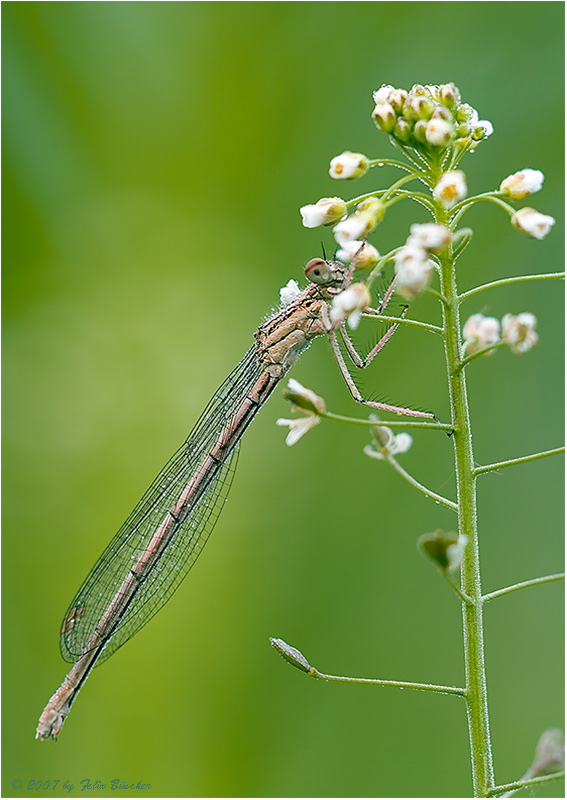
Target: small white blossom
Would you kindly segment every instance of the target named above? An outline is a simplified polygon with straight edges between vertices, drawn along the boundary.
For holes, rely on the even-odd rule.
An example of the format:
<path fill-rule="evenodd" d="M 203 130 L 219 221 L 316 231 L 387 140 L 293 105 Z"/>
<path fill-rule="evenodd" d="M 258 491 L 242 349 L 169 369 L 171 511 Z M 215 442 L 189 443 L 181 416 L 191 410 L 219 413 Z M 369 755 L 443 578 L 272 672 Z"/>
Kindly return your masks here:
<path fill-rule="evenodd" d="M 363 212 L 356 212 L 340 222 L 335 227 L 333 231 L 336 241 L 343 246 L 347 242 L 364 238 L 372 231 L 375 226 L 375 216 L 369 212 L 365 211 Z"/>
<path fill-rule="evenodd" d="M 541 240 L 548 234 L 555 223 L 555 219 L 550 216 L 542 214 L 534 209 L 529 207 L 524 207 L 511 216 L 511 221 L 512 225 L 530 237 Z"/>
<path fill-rule="evenodd" d="M 302 293 L 296 280 L 290 279 L 286 285 L 280 289 L 280 300 L 281 306 L 287 306 L 294 302 L 298 297 Z"/>
<path fill-rule="evenodd" d="M 509 344 L 511 351 L 515 354 L 522 354 L 526 352 L 536 345 L 539 337 L 535 330 L 537 319 L 534 314 L 528 312 L 524 312 L 517 315 L 507 314 L 502 318 L 502 331 L 501 338 Z"/>
<path fill-rule="evenodd" d="M 486 347 L 499 341 L 500 335 L 500 323 L 495 317 L 485 317 L 482 313 L 477 313 L 468 318 L 463 328 L 464 350 L 466 354 L 471 355 Z M 491 350 L 484 355 L 490 355 L 495 351 Z"/>
<path fill-rule="evenodd" d="M 372 96 L 375 104 L 378 105 L 383 104 L 389 102 L 391 92 L 396 91 L 392 85 L 383 84 L 378 90 L 374 91 Z M 399 91 L 404 91 L 402 90 L 396 90 Z"/>
<path fill-rule="evenodd" d="M 452 240 L 452 235 L 448 228 L 441 224 L 433 223 L 427 223 L 423 224 L 413 224 L 410 228 L 410 236 L 405 244 L 411 244 L 422 248 L 431 252 L 436 252 L 440 251 L 449 245 Z"/>
<path fill-rule="evenodd" d="M 315 204 L 307 205 L 300 208 L 303 224 L 306 228 L 312 228 L 324 225 L 329 225 L 338 221 L 346 214 L 347 208 L 345 201 L 338 197 L 331 197 L 329 198 L 322 198 Z"/>
<path fill-rule="evenodd" d="M 396 293 L 409 301 L 419 295 L 428 284 L 434 268 L 432 261 L 428 259 L 426 250 L 409 242 L 395 255 Z"/>
<path fill-rule="evenodd" d="M 310 413 L 309 415 L 295 419 L 288 419 L 280 418 L 276 420 L 276 425 L 289 427 L 290 429 L 285 441 L 286 445 L 291 446 L 295 443 L 312 428 L 318 424 L 320 420 L 319 416 Z"/>
<path fill-rule="evenodd" d="M 434 146 L 443 147 L 447 146 L 453 137 L 453 127 L 449 122 L 443 119 L 431 118 L 427 124 L 425 131 L 425 137 L 428 143 Z"/>
<path fill-rule="evenodd" d="M 354 329 L 358 327 L 363 311 L 370 305 L 371 297 L 368 289 L 364 283 L 357 283 L 352 285 L 333 299 L 330 315 L 331 321 L 334 323 L 340 322 L 346 318 L 350 328 Z"/>
<path fill-rule="evenodd" d="M 395 435 L 392 430 L 385 426 L 376 426 L 371 429 L 373 444 L 364 447 L 363 452 L 370 457 L 380 460 L 387 460 L 391 457 L 405 453 L 409 450 L 413 442 L 412 436 L 404 432 Z M 379 420 L 373 415 L 371 415 L 371 419 Z"/>
<path fill-rule="evenodd" d="M 293 403 L 295 407 L 300 409 L 305 412 L 319 414 L 324 414 L 326 411 L 326 405 L 324 399 L 311 390 L 305 387 L 298 381 L 294 379 L 289 379 L 287 389 L 283 391 L 284 396 Z"/>
<path fill-rule="evenodd" d="M 544 180 L 544 174 L 539 170 L 525 168 L 509 176 L 502 181 L 500 185 L 500 191 L 505 192 L 510 199 L 515 200 L 520 200 L 532 194 L 541 190 Z"/>
<path fill-rule="evenodd" d="M 332 178 L 339 179 L 354 179 L 366 173 L 369 167 L 367 157 L 360 153 L 354 153 L 350 151 L 346 151 L 331 160 L 330 165 L 329 173 Z"/>
<path fill-rule="evenodd" d="M 447 209 L 451 208 L 458 202 L 465 198 L 467 194 L 467 189 L 464 172 L 458 170 L 445 172 L 440 178 L 435 187 L 433 193 L 436 199 L 440 201 Z"/>
<path fill-rule="evenodd" d="M 342 248 L 336 252 L 336 258 L 344 263 L 349 263 L 356 257 L 356 269 L 370 269 L 378 262 L 380 255 L 377 249 L 372 245 L 367 242 L 353 240 L 351 241 L 344 241 Z"/>

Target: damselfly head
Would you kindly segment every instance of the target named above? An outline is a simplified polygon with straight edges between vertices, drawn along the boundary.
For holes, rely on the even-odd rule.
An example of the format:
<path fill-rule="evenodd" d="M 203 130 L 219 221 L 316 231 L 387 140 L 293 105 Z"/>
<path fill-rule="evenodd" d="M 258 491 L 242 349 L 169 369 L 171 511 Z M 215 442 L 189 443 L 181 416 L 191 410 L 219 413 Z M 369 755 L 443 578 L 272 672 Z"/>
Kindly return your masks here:
<path fill-rule="evenodd" d="M 312 283 L 320 285 L 333 286 L 341 286 L 345 280 L 346 268 L 341 262 L 330 261 L 320 258 L 313 258 L 307 264 L 305 268 L 305 274 L 308 280 Z"/>

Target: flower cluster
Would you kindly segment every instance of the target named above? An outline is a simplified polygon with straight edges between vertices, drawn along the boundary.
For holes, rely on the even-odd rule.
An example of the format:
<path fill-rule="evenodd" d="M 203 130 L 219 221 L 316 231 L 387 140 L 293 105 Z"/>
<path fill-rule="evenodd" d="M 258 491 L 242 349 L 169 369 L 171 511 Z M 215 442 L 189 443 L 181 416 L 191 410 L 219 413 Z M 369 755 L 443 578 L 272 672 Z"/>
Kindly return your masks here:
<path fill-rule="evenodd" d="M 529 312 L 523 312 L 517 315 L 505 314 L 501 321 L 493 317 L 487 317 L 480 313 L 475 314 L 468 318 L 463 328 L 463 337 L 464 341 L 463 350 L 466 355 L 473 355 L 485 349 L 484 355 L 489 356 L 495 351 L 489 347 L 501 342 L 508 345 L 513 354 L 520 355 L 532 349 L 537 343 L 539 337 L 535 330 L 537 322 L 535 315 Z"/>
<path fill-rule="evenodd" d="M 372 115 L 373 120 L 380 129 L 390 134 L 398 143 L 415 149 L 429 151 L 443 149 L 453 144 L 456 148 L 471 150 L 482 140 L 493 132 L 493 125 L 488 121 L 479 119 L 477 111 L 469 105 L 461 102 L 460 92 L 453 83 L 437 85 L 414 85 L 409 92 L 403 89 L 397 89 L 390 85 L 384 85 L 373 94 L 375 105 Z"/>

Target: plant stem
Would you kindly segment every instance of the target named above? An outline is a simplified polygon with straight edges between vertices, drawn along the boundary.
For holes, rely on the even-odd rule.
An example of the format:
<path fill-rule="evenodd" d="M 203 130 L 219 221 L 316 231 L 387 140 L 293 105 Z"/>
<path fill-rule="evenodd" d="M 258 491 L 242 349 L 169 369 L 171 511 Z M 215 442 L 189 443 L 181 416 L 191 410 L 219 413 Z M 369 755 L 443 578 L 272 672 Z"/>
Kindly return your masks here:
<path fill-rule="evenodd" d="M 445 506 L 454 511 L 457 511 L 457 504 L 449 499 L 434 492 L 420 483 L 400 465 L 394 457 L 390 456 L 387 459 L 392 466 L 415 488 L 422 492 L 426 496 Z"/>
<path fill-rule="evenodd" d="M 308 673 L 309 677 L 327 681 L 381 686 L 382 687 L 405 688 L 423 691 L 429 691 L 444 694 L 463 696 L 465 692 L 463 688 L 457 687 L 410 682 L 374 679 L 338 676 L 322 673 L 313 666 Z"/>
<path fill-rule="evenodd" d="M 460 295 L 459 303 L 483 291 L 493 288 L 510 285 L 510 284 L 522 282 L 542 280 L 564 279 L 566 273 L 561 272 L 557 273 L 550 273 L 518 276 L 499 280 L 478 286 Z"/>
<path fill-rule="evenodd" d="M 472 602 L 462 604 L 466 685 L 465 696 L 467 711 L 474 797 L 488 797 L 494 785 L 494 781 L 488 710 L 483 635 L 483 603 L 481 587 L 477 517 L 476 484 L 465 371 L 460 368 L 460 335 L 459 298 L 457 289 L 454 259 L 450 247 L 440 258 L 441 293 L 445 300 L 442 305 L 445 336 L 445 349 L 453 428 L 453 440 L 456 473 L 459 532 L 467 537 L 461 572 L 461 590 Z M 449 214 L 439 205 L 436 210 L 436 222 L 447 225 Z"/>
<path fill-rule="evenodd" d="M 518 458 L 481 466 L 475 469 L 475 474 L 476 476 L 507 467 L 536 460 L 550 456 L 560 454 L 565 452 L 564 446 L 546 451 L 544 451 Z"/>
<path fill-rule="evenodd" d="M 565 777 L 565 770 L 553 773 L 528 779 L 523 779 L 507 784 L 494 787 L 490 795 L 492 797 L 507 796 L 511 796 L 512 793 L 523 788 L 540 785 L 551 781 L 560 779 Z"/>
<path fill-rule="evenodd" d="M 526 588 L 537 585 L 563 580 L 565 579 L 565 573 L 558 573 L 556 574 L 548 575 L 514 584 L 484 595 L 483 600 L 486 602 L 495 598 Z"/>

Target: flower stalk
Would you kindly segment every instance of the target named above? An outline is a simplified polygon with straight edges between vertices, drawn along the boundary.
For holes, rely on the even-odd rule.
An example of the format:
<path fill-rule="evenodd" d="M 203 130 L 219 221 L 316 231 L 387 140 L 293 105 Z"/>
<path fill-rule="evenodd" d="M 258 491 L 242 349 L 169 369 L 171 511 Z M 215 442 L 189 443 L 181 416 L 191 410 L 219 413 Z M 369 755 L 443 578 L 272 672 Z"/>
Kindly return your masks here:
<path fill-rule="evenodd" d="M 442 305 L 445 336 L 444 341 L 453 429 L 453 441 L 457 491 L 458 532 L 467 537 L 461 569 L 461 590 L 471 601 L 462 603 L 466 686 L 465 695 L 468 722 L 474 797 L 487 797 L 494 784 L 494 775 L 489 721 L 484 649 L 483 612 L 477 518 L 476 484 L 471 425 L 468 403 L 465 370 L 461 369 L 459 299 L 453 257 L 450 248 L 439 255 L 441 268 L 440 273 L 441 291 L 447 302 Z M 435 222 L 448 224 L 448 212 L 439 204 Z"/>

